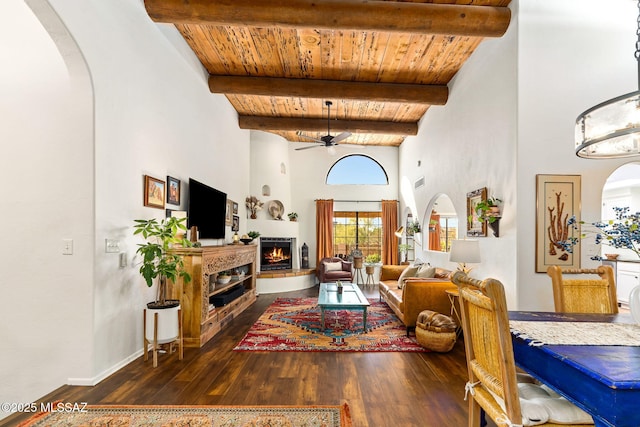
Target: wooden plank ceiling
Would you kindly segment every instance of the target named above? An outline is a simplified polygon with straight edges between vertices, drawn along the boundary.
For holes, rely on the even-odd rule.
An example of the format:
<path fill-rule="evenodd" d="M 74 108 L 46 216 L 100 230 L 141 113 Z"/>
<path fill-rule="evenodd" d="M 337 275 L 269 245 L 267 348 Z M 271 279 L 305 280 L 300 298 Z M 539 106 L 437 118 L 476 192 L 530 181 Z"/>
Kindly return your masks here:
<path fill-rule="evenodd" d="M 237 112 L 240 128 L 261 130 L 278 134 L 290 141 L 311 142 L 297 135 L 297 131 L 318 138 L 327 135 L 327 100 L 334 102 L 331 111 L 331 136 L 346 130 L 354 134 L 340 143 L 370 145 L 399 146 L 406 136 L 417 134 L 417 123 L 431 105 L 444 105 L 448 97 L 448 84 L 484 37 L 502 37 L 510 22 L 509 0 L 417 0 L 413 1 L 317 0 L 145 0 L 145 6 L 150 17 L 157 22 L 174 24 L 210 74 L 209 85 L 211 93 L 224 93 Z"/>

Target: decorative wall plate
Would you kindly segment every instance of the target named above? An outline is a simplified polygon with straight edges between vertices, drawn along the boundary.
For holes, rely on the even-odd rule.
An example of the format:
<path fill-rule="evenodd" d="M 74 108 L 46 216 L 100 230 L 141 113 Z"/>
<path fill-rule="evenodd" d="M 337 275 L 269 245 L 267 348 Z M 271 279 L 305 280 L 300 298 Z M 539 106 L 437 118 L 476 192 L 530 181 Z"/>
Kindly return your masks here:
<path fill-rule="evenodd" d="M 269 202 L 268 207 L 268 211 L 273 218 L 277 220 L 282 220 L 282 216 L 284 212 L 284 207 L 282 203 L 278 200 L 273 200 Z"/>

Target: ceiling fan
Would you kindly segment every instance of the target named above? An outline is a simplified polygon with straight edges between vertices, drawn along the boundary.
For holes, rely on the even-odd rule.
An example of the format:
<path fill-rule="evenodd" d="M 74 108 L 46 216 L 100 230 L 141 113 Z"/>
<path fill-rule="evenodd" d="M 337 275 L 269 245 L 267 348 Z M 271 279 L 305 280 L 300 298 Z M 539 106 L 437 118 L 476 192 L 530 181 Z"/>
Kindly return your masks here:
<path fill-rule="evenodd" d="M 304 150 L 312 148 L 321 147 L 327 147 L 327 148 L 335 146 L 341 141 L 353 135 L 349 132 L 343 132 L 335 136 L 331 136 L 330 131 L 330 111 L 332 103 L 331 101 L 325 101 L 325 105 L 326 105 L 328 109 L 327 118 L 327 135 L 323 136 L 319 139 L 304 134 L 300 132 L 297 132 L 297 135 L 304 138 L 312 140 L 318 143 L 318 144 L 305 147 L 297 148 L 294 150 Z"/>

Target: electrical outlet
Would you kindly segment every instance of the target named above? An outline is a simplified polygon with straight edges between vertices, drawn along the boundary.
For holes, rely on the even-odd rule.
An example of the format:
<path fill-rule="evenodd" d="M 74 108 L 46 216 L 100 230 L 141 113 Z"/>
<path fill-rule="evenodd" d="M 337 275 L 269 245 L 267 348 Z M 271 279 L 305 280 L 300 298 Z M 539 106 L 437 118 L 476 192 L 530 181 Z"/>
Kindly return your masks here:
<path fill-rule="evenodd" d="M 73 239 L 63 239 L 62 254 L 65 255 L 72 255 L 73 253 Z"/>
<path fill-rule="evenodd" d="M 123 268 L 127 267 L 127 254 L 123 252 L 119 254 L 119 267 L 121 268 Z"/>
<path fill-rule="evenodd" d="M 120 244 L 119 240 L 115 239 L 107 239 L 109 238 L 105 239 L 105 252 L 108 253 L 119 253 L 120 251 L 119 242 Z"/>

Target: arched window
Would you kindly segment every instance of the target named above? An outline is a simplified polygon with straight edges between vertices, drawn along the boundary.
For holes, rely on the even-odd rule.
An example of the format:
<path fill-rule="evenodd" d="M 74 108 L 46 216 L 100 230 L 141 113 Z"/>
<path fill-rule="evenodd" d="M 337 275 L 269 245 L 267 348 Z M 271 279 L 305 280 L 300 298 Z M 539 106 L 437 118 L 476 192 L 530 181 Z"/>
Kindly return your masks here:
<path fill-rule="evenodd" d="M 388 185 L 388 177 L 385 171 L 380 164 L 369 156 L 355 154 L 343 157 L 333 164 L 327 175 L 326 184 L 331 185 L 340 185 L 344 184 L 359 185 Z"/>

